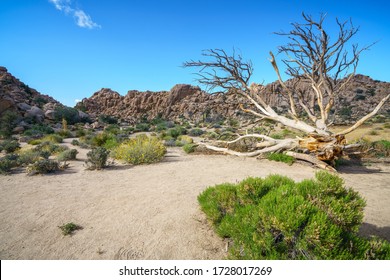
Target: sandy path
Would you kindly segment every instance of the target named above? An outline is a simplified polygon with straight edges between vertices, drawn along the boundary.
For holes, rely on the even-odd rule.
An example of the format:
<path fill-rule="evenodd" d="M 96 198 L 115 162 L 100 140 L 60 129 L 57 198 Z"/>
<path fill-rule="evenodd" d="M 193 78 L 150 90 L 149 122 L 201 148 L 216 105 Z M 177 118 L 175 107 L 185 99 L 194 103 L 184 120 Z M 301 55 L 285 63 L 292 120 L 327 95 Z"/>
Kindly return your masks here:
<path fill-rule="evenodd" d="M 169 150 L 166 160 L 160 163 L 146 166 L 127 167 L 118 165 L 102 171 L 85 171 L 82 163 L 86 156 L 86 150 L 80 150 L 79 161 L 71 162 L 70 170 L 52 175 L 28 177 L 23 173 L 0 177 L 0 259 L 222 259 L 225 255 L 225 244 L 211 230 L 198 206 L 197 195 L 208 186 L 224 182 L 237 182 L 249 176 L 265 176 L 271 173 L 282 173 L 297 180 L 312 177 L 315 171 L 307 166 L 296 164 L 291 166 L 281 163 L 225 156 L 187 155 L 177 148 Z M 364 234 L 378 233 L 390 240 L 390 202 L 389 166 L 384 166 L 382 172 L 358 174 L 346 173 L 341 175 L 346 179 L 346 184 L 357 188 L 368 201 L 366 213 Z M 57 226 L 73 221 L 84 228 L 71 236 L 63 236 Z"/>

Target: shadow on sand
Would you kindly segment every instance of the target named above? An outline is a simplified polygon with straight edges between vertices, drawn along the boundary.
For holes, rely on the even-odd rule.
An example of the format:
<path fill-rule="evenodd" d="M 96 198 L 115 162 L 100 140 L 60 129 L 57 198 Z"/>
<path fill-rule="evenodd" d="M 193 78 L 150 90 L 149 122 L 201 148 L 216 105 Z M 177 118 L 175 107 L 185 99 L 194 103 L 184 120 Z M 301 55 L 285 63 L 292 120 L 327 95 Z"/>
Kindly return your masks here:
<path fill-rule="evenodd" d="M 363 236 L 368 238 L 372 236 L 376 236 L 386 240 L 390 242 L 390 226 L 380 227 L 367 223 L 363 223 L 359 231 L 359 235 Z"/>

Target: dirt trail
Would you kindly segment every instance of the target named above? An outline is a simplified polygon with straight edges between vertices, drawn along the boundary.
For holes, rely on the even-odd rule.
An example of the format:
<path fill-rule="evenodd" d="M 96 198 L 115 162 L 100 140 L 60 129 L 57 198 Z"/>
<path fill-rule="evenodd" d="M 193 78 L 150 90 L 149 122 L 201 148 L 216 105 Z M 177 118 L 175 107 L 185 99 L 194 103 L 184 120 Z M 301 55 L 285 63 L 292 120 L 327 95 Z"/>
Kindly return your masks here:
<path fill-rule="evenodd" d="M 297 164 L 291 166 L 281 163 L 216 155 L 187 155 L 178 148 L 171 148 L 163 162 L 151 165 L 133 167 L 117 165 L 101 171 L 86 171 L 83 165 L 87 150 L 80 149 L 79 160 L 70 162 L 70 168 L 63 172 L 51 175 L 29 177 L 22 173 L 0 177 L 0 259 L 220 259 L 225 257 L 225 244 L 211 229 L 197 203 L 197 197 L 206 187 L 224 182 L 237 182 L 249 176 L 264 176 L 277 173 L 286 175 L 296 180 L 313 177 L 315 170 L 308 166 Z M 390 240 L 390 167 L 382 165 L 378 171 L 375 166 L 357 170 L 345 169 L 341 175 L 346 181 L 347 185 L 356 189 L 367 199 L 365 222 L 362 232 L 366 234 L 376 233 Z M 72 236 L 63 236 L 58 226 L 71 221 L 84 227 Z"/>

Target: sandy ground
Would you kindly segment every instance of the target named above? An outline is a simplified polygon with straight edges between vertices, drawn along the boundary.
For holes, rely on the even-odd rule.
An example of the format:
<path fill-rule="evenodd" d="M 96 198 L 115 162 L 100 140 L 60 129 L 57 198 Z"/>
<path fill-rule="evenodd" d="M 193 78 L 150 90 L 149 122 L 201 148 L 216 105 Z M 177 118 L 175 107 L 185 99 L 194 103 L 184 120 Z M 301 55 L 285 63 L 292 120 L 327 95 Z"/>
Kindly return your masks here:
<path fill-rule="evenodd" d="M 290 166 L 283 163 L 216 155 L 187 155 L 178 148 L 171 148 L 163 162 L 151 165 L 135 167 L 116 165 L 102 171 L 86 171 L 83 165 L 87 150 L 80 149 L 79 160 L 70 162 L 70 168 L 63 172 L 51 175 L 27 176 L 23 173 L 0 177 L 0 259 L 222 259 L 226 254 L 226 244 L 212 230 L 198 206 L 197 197 L 206 187 L 224 182 L 237 182 L 249 176 L 266 176 L 272 173 L 284 174 L 296 180 L 313 177 L 315 170 L 308 166 L 297 164 Z M 340 171 L 348 186 L 358 190 L 367 201 L 364 223 L 361 232 L 365 235 L 376 234 L 390 241 L 390 166 L 381 164 L 364 167 L 345 167 Z M 71 221 L 84 227 L 72 236 L 63 236 L 58 226 Z"/>

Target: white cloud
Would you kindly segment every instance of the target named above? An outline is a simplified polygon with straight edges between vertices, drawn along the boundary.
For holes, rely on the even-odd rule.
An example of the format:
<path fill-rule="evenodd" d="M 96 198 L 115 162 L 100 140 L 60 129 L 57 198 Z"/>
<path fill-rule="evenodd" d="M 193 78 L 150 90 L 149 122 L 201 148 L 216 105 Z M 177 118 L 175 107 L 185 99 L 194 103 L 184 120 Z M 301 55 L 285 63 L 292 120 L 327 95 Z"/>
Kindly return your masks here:
<path fill-rule="evenodd" d="M 83 28 L 87 28 L 92 29 L 97 28 L 101 28 L 101 26 L 93 21 L 89 15 L 87 14 L 82 10 L 73 8 L 71 5 L 72 4 L 71 0 L 47 0 L 54 5 L 56 9 L 62 11 L 66 14 L 70 14 L 75 18 L 76 22 L 77 25 Z"/>
<path fill-rule="evenodd" d="M 76 20 L 77 25 L 84 28 L 88 28 L 91 29 L 96 28 L 100 28 L 101 26 L 92 21 L 91 17 L 81 10 L 78 10 L 74 11 L 74 16 Z"/>
<path fill-rule="evenodd" d="M 82 101 L 83 100 L 77 99 L 74 100 L 75 104 L 76 104 Z"/>

